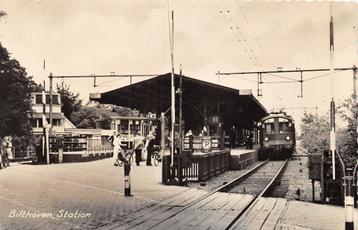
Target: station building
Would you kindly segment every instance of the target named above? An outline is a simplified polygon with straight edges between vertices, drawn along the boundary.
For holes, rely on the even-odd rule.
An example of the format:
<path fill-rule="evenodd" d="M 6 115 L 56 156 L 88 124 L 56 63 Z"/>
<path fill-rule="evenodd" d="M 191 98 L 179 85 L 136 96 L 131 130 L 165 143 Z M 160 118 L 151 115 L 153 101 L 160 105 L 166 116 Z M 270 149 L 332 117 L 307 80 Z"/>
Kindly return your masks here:
<path fill-rule="evenodd" d="M 61 97 L 57 94 L 53 94 L 53 108 L 52 106 L 53 114 L 53 131 L 57 134 L 62 135 L 66 134 L 66 129 L 76 129 L 75 125 L 70 122 L 64 115 L 61 110 Z M 33 112 L 31 120 L 34 135 L 42 135 L 43 131 L 43 112 L 42 93 L 41 92 L 37 93 L 31 93 L 31 104 Z M 46 100 L 45 109 L 47 122 L 49 125 L 50 121 L 49 111 L 50 109 L 50 97 L 49 93 L 46 93 Z"/>

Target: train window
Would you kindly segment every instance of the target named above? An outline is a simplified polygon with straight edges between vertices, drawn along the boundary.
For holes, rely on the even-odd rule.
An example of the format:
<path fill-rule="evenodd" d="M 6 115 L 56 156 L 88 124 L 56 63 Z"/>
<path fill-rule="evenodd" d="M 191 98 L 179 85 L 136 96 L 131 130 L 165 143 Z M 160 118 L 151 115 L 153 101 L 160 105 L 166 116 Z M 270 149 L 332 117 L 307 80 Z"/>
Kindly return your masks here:
<path fill-rule="evenodd" d="M 288 122 L 282 122 L 280 123 L 279 124 L 279 132 L 281 133 L 289 131 L 288 130 Z"/>
<path fill-rule="evenodd" d="M 266 133 L 274 133 L 274 129 L 275 131 L 274 127 L 274 123 L 267 123 L 265 124 L 266 128 Z"/>
<path fill-rule="evenodd" d="M 264 121 L 266 123 L 273 123 L 274 122 L 274 118 L 270 118 Z"/>
<path fill-rule="evenodd" d="M 284 118 L 281 118 L 281 117 L 277 120 L 280 122 L 288 122 L 288 119 Z"/>

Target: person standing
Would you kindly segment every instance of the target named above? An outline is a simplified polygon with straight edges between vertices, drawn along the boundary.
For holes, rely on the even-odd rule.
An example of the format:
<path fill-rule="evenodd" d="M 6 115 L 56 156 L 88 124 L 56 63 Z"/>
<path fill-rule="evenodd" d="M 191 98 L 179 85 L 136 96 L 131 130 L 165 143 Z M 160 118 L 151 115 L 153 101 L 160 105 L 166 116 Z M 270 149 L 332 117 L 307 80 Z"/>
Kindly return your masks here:
<path fill-rule="evenodd" d="M 34 137 L 35 154 L 36 156 L 34 160 L 33 158 L 33 162 L 39 164 L 41 164 L 43 162 L 42 153 L 42 139 L 41 135 L 37 135 L 35 136 Z"/>
<path fill-rule="evenodd" d="M 133 148 L 135 152 L 135 157 L 137 166 L 140 166 L 140 162 L 142 161 L 141 155 L 144 144 L 144 139 L 140 134 L 140 132 L 136 133 L 135 132 L 134 139 L 134 144 Z"/>
<path fill-rule="evenodd" d="M 117 159 L 122 160 L 120 161 L 125 162 L 128 160 L 126 160 L 124 151 L 123 147 L 127 146 L 121 142 L 120 134 L 117 134 L 113 141 L 113 154 L 114 166 L 118 166 L 117 161 Z"/>
<path fill-rule="evenodd" d="M 12 137 L 10 136 L 8 137 L 6 137 L 6 152 L 7 156 L 9 159 L 13 159 L 14 158 L 13 156 L 13 152 Z"/>
<path fill-rule="evenodd" d="M 146 139 L 147 158 L 146 163 L 147 166 L 152 166 L 151 160 L 152 154 L 154 150 L 155 137 L 155 133 L 149 133 Z"/>
<path fill-rule="evenodd" d="M 111 144 L 112 147 L 114 147 L 113 143 L 116 136 L 116 132 L 114 131 L 112 136 L 109 137 L 108 140 Z"/>

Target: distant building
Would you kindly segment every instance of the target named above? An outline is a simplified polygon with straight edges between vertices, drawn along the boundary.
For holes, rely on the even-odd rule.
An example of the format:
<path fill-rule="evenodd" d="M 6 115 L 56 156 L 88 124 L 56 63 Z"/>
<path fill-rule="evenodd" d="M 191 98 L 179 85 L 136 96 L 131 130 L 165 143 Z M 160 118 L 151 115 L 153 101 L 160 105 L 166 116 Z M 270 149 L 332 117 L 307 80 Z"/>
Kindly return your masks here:
<path fill-rule="evenodd" d="M 53 132 L 60 135 L 64 135 L 66 133 L 66 129 L 76 129 L 75 125 L 70 122 L 64 115 L 61 110 L 61 97 L 57 94 L 53 94 L 53 105 L 52 109 L 53 113 Z M 36 135 L 41 135 L 43 132 L 43 122 L 42 118 L 43 110 L 42 97 L 42 93 L 31 93 L 31 100 L 33 115 L 31 119 L 31 123 L 33 128 L 33 133 Z M 46 115 L 47 123 L 50 124 L 50 118 L 49 114 L 50 106 L 50 97 L 49 93 L 46 93 Z"/>

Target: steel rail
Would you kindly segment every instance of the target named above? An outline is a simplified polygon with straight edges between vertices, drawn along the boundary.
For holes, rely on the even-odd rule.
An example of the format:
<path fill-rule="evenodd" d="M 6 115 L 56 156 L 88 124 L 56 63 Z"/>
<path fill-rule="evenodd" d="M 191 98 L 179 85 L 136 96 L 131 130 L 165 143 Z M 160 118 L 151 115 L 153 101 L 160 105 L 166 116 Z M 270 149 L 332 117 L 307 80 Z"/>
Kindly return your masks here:
<path fill-rule="evenodd" d="M 216 192 L 226 192 L 232 188 L 238 185 L 238 183 L 242 182 L 242 181 L 251 175 L 267 163 L 270 161 L 268 160 L 266 160 L 245 173 L 234 179 L 228 183 L 222 186 L 215 190 L 213 191 Z"/>
<path fill-rule="evenodd" d="M 288 158 L 282 165 L 278 171 L 269 183 L 259 195 L 257 196 L 254 195 L 253 199 L 249 201 L 245 207 L 241 210 L 235 218 L 225 229 L 227 230 L 231 228 L 240 218 L 242 216 L 251 208 L 258 202 L 259 198 L 264 197 L 268 192 L 272 192 L 271 189 L 275 183 L 276 180 L 281 176 L 285 169 L 289 160 Z"/>

